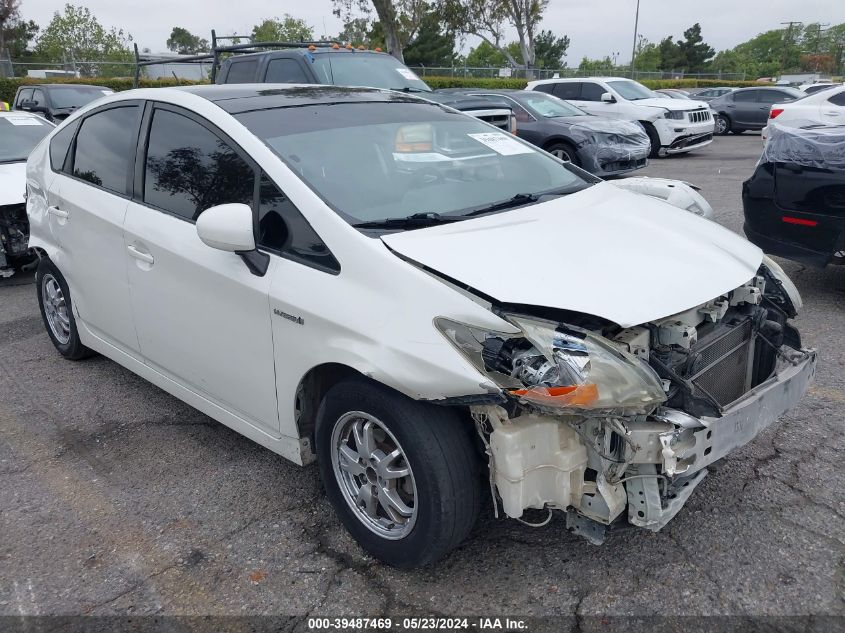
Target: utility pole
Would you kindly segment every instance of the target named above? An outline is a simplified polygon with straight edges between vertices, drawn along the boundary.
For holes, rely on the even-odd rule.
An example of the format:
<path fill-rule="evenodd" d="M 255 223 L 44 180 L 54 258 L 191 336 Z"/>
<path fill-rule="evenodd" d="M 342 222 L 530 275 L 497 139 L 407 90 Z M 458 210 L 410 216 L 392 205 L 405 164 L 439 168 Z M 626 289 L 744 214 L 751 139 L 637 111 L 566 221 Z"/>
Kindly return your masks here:
<path fill-rule="evenodd" d="M 822 31 L 827 29 L 830 25 L 829 23 L 823 24 L 819 23 L 816 28 L 817 32 L 816 37 L 813 54 L 814 62 L 814 71 L 817 73 L 819 69 L 819 52 L 820 38 Z"/>
<path fill-rule="evenodd" d="M 792 41 L 792 32 L 793 26 L 803 24 L 799 21 L 791 21 L 789 22 L 781 22 L 782 25 L 788 25 L 787 31 L 785 37 L 784 37 L 782 54 L 780 68 L 780 73 L 783 74 L 786 64 L 788 53 L 788 48 Z"/>
<path fill-rule="evenodd" d="M 635 60 L 637 43 L 638 35 L 638 18 L 639 14 L 640 0 L 637 0 L 635 17 L 635 21 L 633 41 L 632 49 L 631 72 L 631 79 L 635 79 Z"/>

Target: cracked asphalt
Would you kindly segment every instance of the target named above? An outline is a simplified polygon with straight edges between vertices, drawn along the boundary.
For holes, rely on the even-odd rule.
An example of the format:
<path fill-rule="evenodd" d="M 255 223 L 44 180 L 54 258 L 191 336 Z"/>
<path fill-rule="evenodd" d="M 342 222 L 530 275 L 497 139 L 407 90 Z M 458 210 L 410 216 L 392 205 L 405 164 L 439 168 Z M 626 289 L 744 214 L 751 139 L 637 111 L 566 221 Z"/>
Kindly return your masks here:
<path fill-rule="evenodd" d="M 749 445 L 734 453 L 706 478 L 677 517 L 660 533 L 631 530 L 614 532 L 600 548 L 567 533 L 562 516 L 540 529 L 486 515 L 466 543 L 439 565 L 420 571 L 396 571 L 369 559 L 346 534 L 322 494 L 316 467 L 299 467 L 241 437 L 103 357 L 75 363 L 63 360 L 51 345 L 39 317 L 34 286 L 22 280 L 0 286 L 0 615 L 251 615 L 483 615 L 556 616 L 583 629 L 582 617 L 624 615 L 842 615 L 845 528 L 843 407 L 845 403 L 845 268 L 817 270 L 781 261 L 803 294 L 806 307 L 798 322 L 806 343 L 821 350 L 816 381 L 801 405 Z M 741 232 L 741 182 L 751 174 L 760 150 L 759 134 L 723 137 L 695 154 L 658 160 L 640 174 L 680 178 L 700 185 L 722 224 Z"/>

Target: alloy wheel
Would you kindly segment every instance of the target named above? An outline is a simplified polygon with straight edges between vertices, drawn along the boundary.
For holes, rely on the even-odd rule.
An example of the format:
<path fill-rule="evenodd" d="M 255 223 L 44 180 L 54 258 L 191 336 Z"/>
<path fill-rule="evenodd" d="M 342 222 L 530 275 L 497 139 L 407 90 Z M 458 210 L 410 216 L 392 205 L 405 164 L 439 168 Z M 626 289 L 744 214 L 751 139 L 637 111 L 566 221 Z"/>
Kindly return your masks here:
<path fill-rule="evenodd" d="M 417 489 L 412 470 L 401 446 L 395 437 L 379 419 L 365 412 L 353 411 L 345 414 L 338 419 L 334 426 L 331 439 L 333 471 L 344 498 L 356 516 L 369 530 L 386 539 L 397 540 L 407 536 L 413 528 L 417 517 Z"/>
<path fill-rule="evenodd" d="M 62 289 L 57 279 L 52 274 L 46 273 L 42 279 L 41 287 L 44 313 L 53 335 L 60 344 L 64 345 L 68 343 L 71 335 L 68 308 Z"/>

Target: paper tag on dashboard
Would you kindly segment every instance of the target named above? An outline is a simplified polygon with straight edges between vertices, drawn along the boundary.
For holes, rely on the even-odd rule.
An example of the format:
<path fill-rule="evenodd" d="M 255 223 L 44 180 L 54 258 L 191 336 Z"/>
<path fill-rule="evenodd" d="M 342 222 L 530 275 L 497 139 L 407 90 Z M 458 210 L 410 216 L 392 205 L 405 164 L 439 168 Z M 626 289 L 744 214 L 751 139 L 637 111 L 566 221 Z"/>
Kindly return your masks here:
<path fill-rule="evenodd" d="M 20 116 L 18 117 L 10 116 L 4 118 L 8 121 L 13 125 L 18 126 L 40 126 L 46 124 L 35 117 L 26 117 Z"/>
<path fill-rule="evenodd" d="M 536 151 L 503 133 L 494 132 L 488 133 L 472 133 L 467 135 L 470 137 L 502 155 L 510 155 L 534 153 Z"/>
<path fill-rule="evenodd" d="M 414 72 L 407 68 L 403 68 L 399 67 L 401 68 L 396 68 L 396 71 L 405 78 L 409 80 L 414 81 L 419 80 L 419 78 Z"/>

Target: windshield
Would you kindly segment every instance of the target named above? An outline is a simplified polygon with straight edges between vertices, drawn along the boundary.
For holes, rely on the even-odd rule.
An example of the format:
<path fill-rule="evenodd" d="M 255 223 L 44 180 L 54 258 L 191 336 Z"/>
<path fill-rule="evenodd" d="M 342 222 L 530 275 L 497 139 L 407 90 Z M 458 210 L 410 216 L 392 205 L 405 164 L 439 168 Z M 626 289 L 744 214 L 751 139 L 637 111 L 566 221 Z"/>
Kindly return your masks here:
<path fill-rule="evenodd" d="M 20 115 L 13 115 L 0 118 L 0 163 L 17 162 L 25 161 L 37 144 L 53 129 L 53 125 L 40 117 Z"/>
<path fill-rule="evenodd" d="M 641 84 L 631 80 L 613 80 L 606 83 L 617 92 L 624 99 L 633 101 L 643 99 L 653 98 L 659 96 Z"/>
<path fill-rule="evenodd" d="M 361 86 L 385 89 L 419 91 L 429 92 L 431 89 L 412 71 L 391 55 L 366 53 L 320 53 L 312 56 L 314 69 L 321 83 L 342 86 Z"/>
<path fill-rule="evenodd" d="M 586 116 L 587 113 L 555 96 L 540 92 L 532 91 L 526 91 L 526 94 L 520 94 L 516 100 L 534 111 L 541 116 L 551 118 L 555 117 Z"/>
<path fill-rule="evenodd" d="M 392 218 L 405 218 L 413 214 L 452 215 L 452 220 L 520 195 L 525 204 L 536 201 L 531 194 L 568 193 L 582 189 L 592 183 L 556 159 L 526 143 L 464 114 L 449 111 L 438 105 L 406 101 L 330 104 L 255 111 L 234 116 L 266 144 L 344 219 L 354 225 Z"/>
<path fill-rule="evenodd" d="M 83 106 L 94 100 L 107 95 L 113 94 L 113 90 L 102 88 L 104 89 L 68 87 L 64 87 L 50 91 L 50 98 L 55 109 L 78 108 Z"/>

